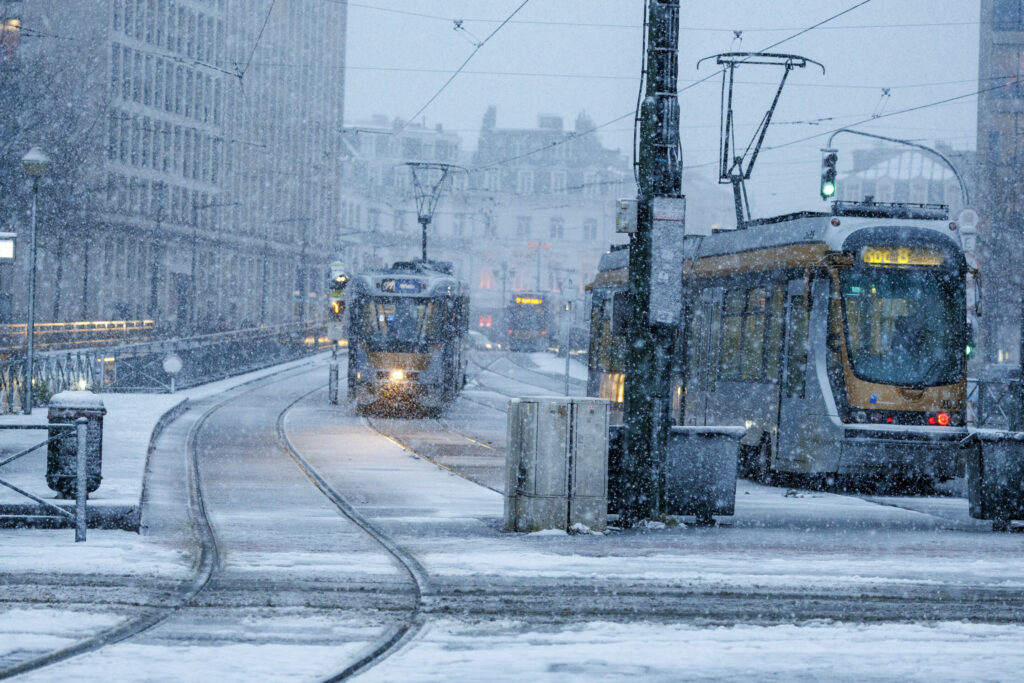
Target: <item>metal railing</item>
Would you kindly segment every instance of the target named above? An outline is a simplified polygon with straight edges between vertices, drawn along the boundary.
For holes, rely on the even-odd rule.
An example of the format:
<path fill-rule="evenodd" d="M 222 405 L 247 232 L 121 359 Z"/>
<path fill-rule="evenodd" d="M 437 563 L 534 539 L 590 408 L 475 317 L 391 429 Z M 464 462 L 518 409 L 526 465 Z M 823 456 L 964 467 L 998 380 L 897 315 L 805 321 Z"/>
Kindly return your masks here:
<path fill-rule="evenodd" d="M 171 378 L 163 369 L 163 360 L 172 353 L 183 359 L 182 368 L 175 378 L 176 388 L 185 388 L 248 372 L 295 359 L 331 347 L 322 323 L 295 323 L 261 327 L 190 337 L 78 350 L 44 352 L 36 355 L 32 377 L 36 403 L 43 406 L 52 394 L 71 389 L 86 389 L 96 392 L 168 392 L 171 387 Z M 24 362 L 20 355 L 0 360 L 0 414 L 21 412 L 24 395 Z"/>
<path fill-rule="evenodd" d="M 44 425 L 32 424 L 26 425 L 8 424 L 0 425 L 0 430 L 54 430 L 58 432 L 45 440 L 0 461 L 0 468 L 35 451 L 40 448 L 65 437 L 60 431 L 75 429 L 77 439 L 75 506 L 75 513 L 71 513 L 63 508 L 30 493 L 5 480 L 0 479 L 0 484 L 33 501 L 55 512 L 60 516 L 74 520 L 75 524 L 75 542 L 86 542 L 87 516 L 87 419 L 83 417 L 77 419 L 75 423 L 52 423 Z"/>
<path fill-rule="evenodd" d="M 968 378 L 967 411 L 967 422 L 977 427 L 1000 429 L 1016 429 L 1022 422 L 1020 413 L 1021 379 L 1013 376 L 996 378 Z"/>

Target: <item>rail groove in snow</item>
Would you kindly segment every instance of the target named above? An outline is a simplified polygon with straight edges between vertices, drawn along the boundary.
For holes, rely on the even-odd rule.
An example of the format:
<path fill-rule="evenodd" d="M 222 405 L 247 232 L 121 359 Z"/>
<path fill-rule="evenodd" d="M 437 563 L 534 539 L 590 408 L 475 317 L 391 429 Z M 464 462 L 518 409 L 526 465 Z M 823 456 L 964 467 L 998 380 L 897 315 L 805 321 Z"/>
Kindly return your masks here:
<path fill-rule="evenodd" d="M 354 662 L 337 674 L 324 680 L 331 682 L 344 680 L 363 672 L 384 660 L 417 634 L 424 624 L 426 602 L 432 595 L 431 583 L 426 571 L 414 557 L 399 546 L 358 512 L 297 450 L 288 437 L 284 427 L 284 420 L 289 410 L 306 398 L 323 390 L 322 386 L 299 397 L 281 411 L 277 420 L 277 432 L 280 439 L 299 468 L 328 499 L 333 503 L 344 516 L 361 529 L 388 553 L 402 570 L 409 575 L 415 598 L 415 607 L 402 624 L 390 630 Z"/>

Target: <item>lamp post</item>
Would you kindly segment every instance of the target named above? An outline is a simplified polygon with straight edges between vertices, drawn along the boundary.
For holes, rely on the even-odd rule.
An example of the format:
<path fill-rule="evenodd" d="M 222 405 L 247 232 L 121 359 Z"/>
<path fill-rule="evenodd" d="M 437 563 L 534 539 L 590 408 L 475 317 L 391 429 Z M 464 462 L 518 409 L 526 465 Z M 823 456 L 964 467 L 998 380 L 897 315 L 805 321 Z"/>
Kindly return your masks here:
<path fill-rule="evenodd" d="M 21 160 L 25 171 L 32 178 L 32 199 L 30 241 L 30 267 L 28 289 L 28 309 L 26 355 L 24 379 L 24 397 L 23 402 L 24 414 L 30 415 L 32 411 L 32 382 L 34 354 L 34 299 L 36 260 L 36 227 L 38 180 L 48 172 L 50 165 L 50 158 L 37 146 L 33 146 Z"/>

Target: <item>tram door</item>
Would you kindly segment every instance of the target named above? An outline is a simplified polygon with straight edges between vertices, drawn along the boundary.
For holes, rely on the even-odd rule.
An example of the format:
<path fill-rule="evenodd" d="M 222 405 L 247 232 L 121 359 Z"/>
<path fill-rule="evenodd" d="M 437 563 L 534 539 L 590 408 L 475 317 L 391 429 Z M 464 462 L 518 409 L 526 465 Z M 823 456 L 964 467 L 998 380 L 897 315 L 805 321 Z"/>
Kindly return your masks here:
<path fill-rule="evenodd" d="M 713 415 L 709 415 L 709 397 L 715 387 L 720 350 L 721 313 L 723 292 L 722 288 L 710 288 L 702 291 L 691 325 L 691 342 L 689 352 L 689 364 L 687 381 L 686 424 L 702 426 L 715 423 Z"/>
<path fill-rule="evenodd" d="M 787 286 L 780 394 L 779 426 L 776 459 L 777 467 L 784 471 L 792 471 L 795 465 L 799 471 L 799 464 L 805 460 L 800 443 L 800 428 L 810 409 L 806 396 L 809 310 L 808 301 L 809 289 L 804 279 L 790 280 Z"/>

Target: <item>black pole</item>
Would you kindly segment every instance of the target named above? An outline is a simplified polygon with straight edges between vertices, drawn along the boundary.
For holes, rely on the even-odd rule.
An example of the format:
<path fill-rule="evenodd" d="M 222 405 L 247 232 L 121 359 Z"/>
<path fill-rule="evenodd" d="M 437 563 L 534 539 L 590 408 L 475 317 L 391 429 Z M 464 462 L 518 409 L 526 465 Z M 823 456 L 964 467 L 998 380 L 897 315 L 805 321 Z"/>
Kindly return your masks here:
<path fill-rule="evenodd" d="M 422 261 L 427 262 L 427 227 L 430 222 L 430 218 L 425 216 L 420 216 L 419 221 L 422 227 Z"/>
<path fill-rule="evenodd" d="M 679 110 L 676 96 L 679 11 L 679 0 L 650 0 L 647 44 L 646 92 L 640 113 L 640 146 L 638 156 L 640 194 L 638 204 L 637 231 L 631 236 L 628 291 L 632 312 L 627 334 L 630 350 L 626 364 L 625 393 L 625 440 L 622 464 L 624 488 L 620 496 L 620 517 L 627 526 L 660 514 L 660 466 L 664 441 L 667 434 L 670 362 L 675 332 L 675 326 L 653 322 L 651 315 L 652 236 L 654 225 L 654 205 L 656 197 L 681 197 L 681 161 L 679 157 Z"/>

